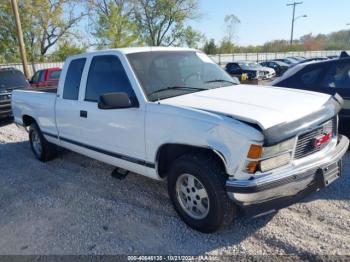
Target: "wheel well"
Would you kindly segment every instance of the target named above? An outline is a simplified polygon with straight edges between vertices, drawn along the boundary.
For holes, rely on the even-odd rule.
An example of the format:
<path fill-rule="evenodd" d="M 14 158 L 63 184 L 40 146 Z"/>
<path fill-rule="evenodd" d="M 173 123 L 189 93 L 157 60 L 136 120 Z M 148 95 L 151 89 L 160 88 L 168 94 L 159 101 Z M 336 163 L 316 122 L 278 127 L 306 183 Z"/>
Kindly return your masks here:
<path fill-rule="evenodd" d="M 161 146 L 157 153 L 157 169 L 159 176 L 163 178 L 166 177 L 167 173 L 172 162 L 181 156 L 188 153 L 195 154 L 207 154 L 209 158 L 215 159 L 226 172 L 226 169 L 224 159 L 222 155 L 212 149 L 194 146 L 178 144 L 166 144 Z"/>
<path fill-rule="evenodd" d="M 26 115 L 25 114 L 22 118 L 24 127 L 25 126 L 29 126 L 33 123 L 36 122 L 34 118 L 30 116 Z"/>

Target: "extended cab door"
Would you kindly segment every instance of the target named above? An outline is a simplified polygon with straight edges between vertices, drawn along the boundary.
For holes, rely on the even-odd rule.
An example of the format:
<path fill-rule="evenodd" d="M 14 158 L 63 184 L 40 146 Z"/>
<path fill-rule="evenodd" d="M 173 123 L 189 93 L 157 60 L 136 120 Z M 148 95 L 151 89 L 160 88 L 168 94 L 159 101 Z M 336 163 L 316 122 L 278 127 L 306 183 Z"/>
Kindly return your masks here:
<path fill-rule="evenodd" d="M 145 113 L 138 100 L 121 60 L 117 55 L 111 53 L 103 55 L 95 55 L 90 58 L 90 64 L 85 83 L 85 91 L 82 96 L 80 108 L 81 112 L 81 127 L 82 137 L 86 142 L 87 146 L 98 155 L 104 157 L 103 161 L 107 162 L 134 172 L 145 173 L 145 168 L 151 165 L 144 161 L 145 157 L 144 124 Z M 99 109 L 98 104 L 101 95 L 118 92 L 125 92 L 136 106 L 131 108 L 109 109 Z"/>
<path fill-rule="evenodd" d="M 61 142 L 65 143 L 68 141 L 76 141 L 83 142 L 81 135 L 81 126 L 80 109 L 81 107 L 79 99 L 79 94 L 81 82 L 82 77 L 84 68 L 86 63 L 86 58 L 78 58 L 67 61 L 69 67 L 64 68 L 64 72 L 62 76 L 64 81 L 59 83 L 59 87 L 57 95 L 56 103 L 55 107 L 56 111 L 56 123 Z"/>

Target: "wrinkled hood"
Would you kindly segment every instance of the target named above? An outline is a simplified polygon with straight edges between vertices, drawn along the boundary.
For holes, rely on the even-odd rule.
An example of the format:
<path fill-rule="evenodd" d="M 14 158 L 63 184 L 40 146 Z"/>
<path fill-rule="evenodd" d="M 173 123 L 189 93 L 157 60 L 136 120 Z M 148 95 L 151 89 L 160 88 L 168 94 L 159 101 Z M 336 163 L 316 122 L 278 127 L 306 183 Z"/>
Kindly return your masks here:
<path fill-rule="evenodd" d="M 166 104 L 184 107 L 188 107 L 226 115 L 247 122 L 257 124 L 263 129 L 267 129 L 274 126 L 291 122 L 299 119 L 311 114 L 316 111 L 320 110 L 325 103 L 330 99 L 329 95 L 308 91 L 275 87 L 247 85 L 237 85 L 188 94 L 162 100 L 161 101 L 162 104 Z"/>

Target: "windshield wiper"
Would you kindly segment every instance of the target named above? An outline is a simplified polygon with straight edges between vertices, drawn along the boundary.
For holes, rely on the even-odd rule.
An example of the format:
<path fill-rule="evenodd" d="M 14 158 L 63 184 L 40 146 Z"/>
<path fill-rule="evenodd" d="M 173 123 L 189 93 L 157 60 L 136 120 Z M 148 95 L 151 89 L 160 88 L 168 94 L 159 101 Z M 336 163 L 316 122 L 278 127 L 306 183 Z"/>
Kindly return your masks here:
<path fill-rule="evenodd" d="M 164 91 L 173 90 L 199 90 L 197 91 L 209 90 L 206 88 L 195 87 L 181 86 L 171 86 L 173 87 L 168 87 L 163 89 L 157 90 L 153 92 L 152 92 L 148 95 L 153 95 Z"/>
<path fill-rule="evenodd" d="M 233 84 L 238 84 L 232 81 L 221 79 L 215 79 L 213 80 L 203 82 L 206 83 L 212 83 L 221 82 L 225 82 Z"/>

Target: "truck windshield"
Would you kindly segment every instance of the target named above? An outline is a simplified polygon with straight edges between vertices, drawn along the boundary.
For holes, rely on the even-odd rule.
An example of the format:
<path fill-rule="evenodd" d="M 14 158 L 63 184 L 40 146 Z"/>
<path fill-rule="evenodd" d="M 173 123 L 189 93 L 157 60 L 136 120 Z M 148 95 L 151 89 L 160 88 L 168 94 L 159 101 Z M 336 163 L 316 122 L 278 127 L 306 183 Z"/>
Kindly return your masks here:
<path fill-rule="evenodd" d="M 128 54 L 127 56 L 130 63 L 146 95 L 150 101 L 155 101 L 159 99 L 163 99 L 182 95 L 195 92 L 199 92 L 211 89 L 238 84 L 236 80 L 231 77 L 205 54 L 193 51 L 156 51 L 154 52 L 144 52 Z"/>
<path fill-rule="evenodd" d="M 20 88 L 28 87 L 28 83 L 24 76 L 20 71 L 14 70 L 0 70 L 0 90 Z"/>

